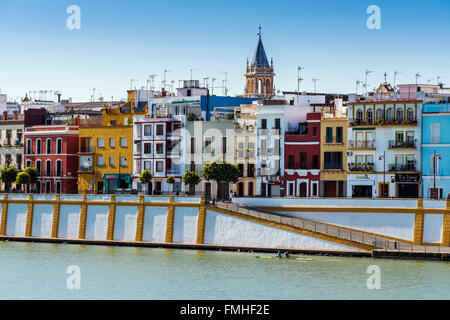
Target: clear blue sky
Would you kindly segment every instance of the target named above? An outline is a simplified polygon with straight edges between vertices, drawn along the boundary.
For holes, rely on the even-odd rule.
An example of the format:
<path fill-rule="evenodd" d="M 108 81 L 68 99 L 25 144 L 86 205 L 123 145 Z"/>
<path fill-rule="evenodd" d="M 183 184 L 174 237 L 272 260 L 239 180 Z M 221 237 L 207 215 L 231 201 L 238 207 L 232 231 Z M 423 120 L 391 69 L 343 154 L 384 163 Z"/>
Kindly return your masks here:
<path fill-rule="evenodd" d="M 188 1 L 138 0 L 118 1 L 96 0 L 0 0 L 0 88 L 13 99 L 29 91 L 48 90 L 61 90 L 64 97 L 72 97 L 75 101 L 89 100 L 93 88 L 106 99 L 125 97 L 131 78 L 139 79 L 138 86 L 143 86 L 149 74 L 157 74 L 156 83 L 161 84 L 164 69 L 170 69 L 166 80 L 190 79 L 190 68 L 194 69 L 193 77 L 202 81 L 204 77 L 217 78 L 216 85 L 224 78 L 223 70 L 228 72 L 230 94 L 241 94 L 243 90 L 246 59 L 251 59 L 256 49 L 258 26 L 263 25 L 263 40 L 268 58 L 273 57 L 276 75 L 275 84 L 278 90 L 296 90 L 297 66 L 304 66 L 303 90 L 313 91 L 313 78 L 319 78 L 318 91 L 345 93 L 354 92 L 356 79 L 363 80 L 366 67 L 375 72 L 369 76 L 369 88 L 373 87 L 383 80 L 383 73 L 388 72 L 388 80 L 392 81 L 394 70 L 401 70 L 397 83 L 413 83 L 417 72 L 422 74 L 421 82 L 425 83 L 439 75 L 445 83 L 450 84 L 450 40 L 450 0 L 345 1 L 325 0 L 281 0 L 277 1 L 255 0 L 194 0 Z M 381 30 L 370 30 L 366 28 L 367 7 L 372 4 L 381 7 Z M 81 9 L 81 30 L 66 29 L 67 6 L 77 4 Z"/>

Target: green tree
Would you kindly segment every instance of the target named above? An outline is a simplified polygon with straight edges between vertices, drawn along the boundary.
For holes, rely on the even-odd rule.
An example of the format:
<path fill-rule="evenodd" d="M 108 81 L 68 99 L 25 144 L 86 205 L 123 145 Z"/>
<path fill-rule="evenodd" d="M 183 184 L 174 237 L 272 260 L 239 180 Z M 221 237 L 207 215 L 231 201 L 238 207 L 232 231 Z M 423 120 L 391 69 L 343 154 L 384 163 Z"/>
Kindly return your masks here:
<path fill-rule="evenodd" d="M 143 170 L 140 176 L 139 177 L 139 181 L 141 184 L 145 184 L 147 187 L 147 192 L 149 195 L 151 191 L 150 184 L 151 183 L 153 178 L 152 174 L 150 170 Z"/>
<path fill-rule="evenodd" d="M 185 174 L 183 175 L 182 180 L 185 185 L 190 187 L 189 189 L 193 188 L 201 182 L 201 177 L 194 171 L 192 171 L 186 170 Z M 191 193 L 191 190 L 189 190 L 189 193 Z"/>
<path fill-rule="evenodd" d="M 37 183 L 38 183 L 39 172 L 36 168 L 28 167 L 24 169 L 23 172 L 26 172 L 30 177 L 30 185 L 34 185 Z"/>
<path fill-rule="evenodd" d="M 16 181 L 15 181 L 17 186 L 20 187 L 21 187 L 24 185 L 29 185 L 31 182 L 31 178 L 29 174 L 27 172 L 23 171 L 18 174 L 17 173 Z"/>
<path fill-rule="evenodd" d="M 228 183 L 236 183 L 240 176 L 240 171 L 237 165 L 229 163 L 225 161 L 223 162 L 217 160 L 205 164 L 202 174 L 205 180 L 217 182 L 218 186 L 217 194 L 217 198 L 227 198 L 224 193 L 224 189 L 221 184 Z"/>
<path fill-rule="evenodd" d="M 172 185 L 172 193 L 173 191 L 173 186 L 175 183 L 176 182 L 174 177 L 173 176 L 169 176 L 166 181 L 168 184 Z"/>
<path fill-rule="evenodd" d="M 10 165 L 9 166 L 0 170 L 0 178 L 5 184 L 5 190 L 9 192 L 11 187 L 11 184 L 16 181 L 17 173 L 17 171 L 15 167 Z"/>

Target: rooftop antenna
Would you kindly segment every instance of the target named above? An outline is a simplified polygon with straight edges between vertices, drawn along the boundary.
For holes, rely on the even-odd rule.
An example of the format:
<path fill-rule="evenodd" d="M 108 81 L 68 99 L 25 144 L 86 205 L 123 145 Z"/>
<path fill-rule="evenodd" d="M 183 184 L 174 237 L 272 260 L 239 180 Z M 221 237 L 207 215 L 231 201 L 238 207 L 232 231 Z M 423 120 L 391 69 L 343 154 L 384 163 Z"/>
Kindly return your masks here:
<path fill-rule="evenodd" d="M 214 83 L 216 80 L 217 79 L 213 77 L 212 80 L 212 95 L 214 95 Z"/>
<path fill-rule="evenodd" d="M 150 82 L 150 88 L 153 92 L 154 90 L 154 79 L 158 76 L 155 74 L 153 74 L 149 76 Z"/>
<path fill-rule="evenodd" d="M 422 76 L 418 73 L 415 74 L 416 82 L 416 87 L 418 83 L 418 78 Z"/>
<path fill-rule="evenodd" d="M 130 90 L 133 90 L 133 83 L 139 80 L 137 79 L 131 79 L 130 82 Z"/>
<path fill-rule="evenodd" d="M 314 83 L 314 93 L 316 93 L 316 89 L 317 81 L 323 80 L 321 79 L 313 78 L 312 80 Z"/>
<path fill-rule="evenodd" d="M 397 75 L 401 73 L 403 71 L 394 71 L 394 88 L 396 88 L 396 81 Z"/>
<path fill-rule="evenodd" d="M 367 94 L 367 89 L 368 83 L 367 85 L 368 75 L 371 73 L 373 73 L 373 71 L 371 71 L 367 69 L 366 68 L 365 75 L 365 86 L 364 84 L 365 90 L 365 94 Z"/>
<path fill-rule="evenodd" d="M 305 69 L 304 68 L 300 66 L 298 68 L 297 88 L 297 92 L 299 95 L 300 91 L 300 82 L 303 80 L 305 79 L 301 78 L 300 74 L 301 70 Z"/>
<path fill-rule="evenodd" d="M 208 88 L 208 83 L 209 77 L 205 77 L 204 79 L 203 77 L 204 82 L 204 86 L 207 90 Z"/>
<path fill-rule="evenodd" d="M 95 90 L 97 89 L 93 88 L 92 93 L 92 102 L 95 102 Z"/>
<path fill-rule="evenodd" d="M 228 82 L 227 77 L 227 73 L 226 71 L 222 71 L 220 72 L 225 74 L 225 78 L 224 83 L 225 84 L 223 89 L 224 93 L 225 97 L 226 96 L 228 95 L 227 82 Z"/>
<path fill-rule="evenodd" d="M 190 69 L 190 78 L 191 82 L 193 79 L 192 75 L 192 71 L 196 70 L 194 69 Z"/>
<path fill-rule="evenodd" d="M 174 86 L 175 80 L 171 80 L 171 92 L 174 93 Z"/>
<path fill-rule="evenodd" d="M 167 72 L 169 72 L 172 70 L 166 70 L 168 69 L 164 70 L 164 75 L 163 86 L 162 86 L 165 91 L 166 80 L 166 76 Z"/>
<path fill-rule="evenodd" d="M 382 75 L 384 75 L 384 82 L 387 83 L 387 72 L 386 72 Z"/>

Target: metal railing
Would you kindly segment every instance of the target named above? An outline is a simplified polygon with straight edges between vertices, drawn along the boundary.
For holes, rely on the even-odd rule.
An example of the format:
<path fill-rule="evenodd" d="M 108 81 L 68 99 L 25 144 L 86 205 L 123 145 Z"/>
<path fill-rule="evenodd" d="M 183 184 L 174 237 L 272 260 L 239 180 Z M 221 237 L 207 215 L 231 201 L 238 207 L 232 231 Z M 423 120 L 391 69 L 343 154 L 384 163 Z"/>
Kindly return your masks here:
<path fill-rule="evenodd" d="M 443 247 L 436 245 L 416 245 L 407 241 L 399 241 L 374 235 L 361 231 L 351 230 L 341 227 L 307 219 L 280 214 L 260 209 L 237 205 L 233 203 L 218 202 L 213 204 L 219 208 L 268 221 L 270 221 L 300 229 L 309 231 L 320 234 L 369 246 L 377 250 L 383 250 L 387 252 L 392 251 L 398 251 L 424 253 L 450 253 L 450 247 Z"/>

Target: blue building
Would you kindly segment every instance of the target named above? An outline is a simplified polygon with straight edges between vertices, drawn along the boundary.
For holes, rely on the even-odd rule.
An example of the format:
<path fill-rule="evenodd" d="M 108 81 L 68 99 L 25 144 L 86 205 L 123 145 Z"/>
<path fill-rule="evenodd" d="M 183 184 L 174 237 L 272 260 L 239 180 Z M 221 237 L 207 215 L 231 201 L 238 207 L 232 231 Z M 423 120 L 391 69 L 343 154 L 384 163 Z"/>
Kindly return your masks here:
<path fill-rule="evenodd" d="M 448 196 L 450 192 L 450 103 L 442 103 L 438 104 L 423 104 L 422 123 L 422 191 L 423 197 L 433 198 L 436 197 L 440 199 Z"/>
<path fill-rule="evenodd" d="M 214 115 L 214 112 L 219 113 L 229 113 L 233 115 L 234 111 L 232 107 L 239 107 L 240 105 L 251 104 L 257 100 L 261 100 L 261 98 L 236 97 L 222 96 L 214 96 L 202 95 L 200 100 L 201 108 L 202 112 L 206 112 L 206 121 L 211 121 L 211 115 Z"/>

